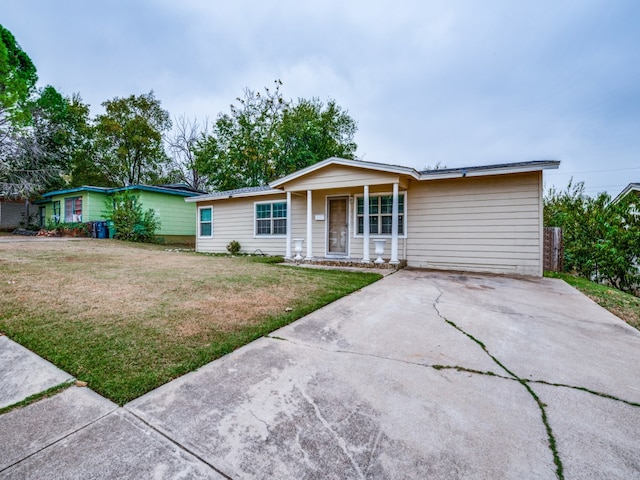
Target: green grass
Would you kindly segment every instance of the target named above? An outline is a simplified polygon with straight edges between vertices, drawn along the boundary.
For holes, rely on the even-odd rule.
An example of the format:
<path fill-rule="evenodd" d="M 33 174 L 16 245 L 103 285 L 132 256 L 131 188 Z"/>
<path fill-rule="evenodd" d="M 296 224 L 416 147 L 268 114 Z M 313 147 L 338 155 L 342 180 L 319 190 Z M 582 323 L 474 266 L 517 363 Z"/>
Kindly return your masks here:
<path fill-rule="evenodd" d="M 296 268 L 271 264 L 279 259 L 271 257 L 217 257 L 187 252 L 168 252 L 161 246 L 129 244 L 111 240 L 88 240 L 77 242 L 50 242 L 0 244 L 0 296 L 3 300 L 0 315 L 0 331 L 82 381 L 87 381 L 93 390 L 121 405 L 181 375 L 193 370 L 380 278 L 379 274 Z"/>
<path fill-rule="evenodd" d="M 4 414 L 17 409 L 25 407 L 31 404 L 46 398 L 53 396 L 62 391 L 72 386 L 74 384 L 71 382 L 65 382 L 52 387 L 42 392 L 40 392 L 30 396 L 19 402 L 0 408 L 0 415 Z"/>
<path fill-rule="evenodd" d="M 640 329 L 640 298 L 608 286 L 596 283 L 584 278 L 565 273 L 549 272 L 545 272 L 545 277 L 556 278 L 560 278 L 586 295 L 597 303 L 635 328 Z"/>

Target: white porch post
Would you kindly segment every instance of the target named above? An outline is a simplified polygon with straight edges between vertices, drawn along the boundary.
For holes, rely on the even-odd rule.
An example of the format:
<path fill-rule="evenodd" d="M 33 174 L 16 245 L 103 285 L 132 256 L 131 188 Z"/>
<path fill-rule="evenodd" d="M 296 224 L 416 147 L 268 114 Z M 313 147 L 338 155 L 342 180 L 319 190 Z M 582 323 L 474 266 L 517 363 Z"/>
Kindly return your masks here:
<path fill-rule="evenodd" d="M 291 259 L 291 245 L 292 241 L 291 226 L 291 192 L 287 190 L 286 195 L 286 240 L 285 259 Z"/>
<path fill-rule="evenodd" d="M 369 245 L 370 241 L 370 234 L 369 201 L 369 186 L 365 184 L 364 188 L 363 201 L 363 255 L 362 262 L 370 263 L 370 249 Z M 357 212 L 357 203 L 356 205 L 356 214 Z"/>
<path fill-rule="evenodd" d="M 312 260 L 313 256 L 312 237 L 313 232 L 312 213 L 312 191 L 307 189 L 307 251 L 306 260 Z"/>
<path fill-rule="evenodd" d="M 394 183 L 393 186 L 392 214 L 392 228 L 391 249 L 391 253 L 390 264 L 399 264 L 398 255 L 398 225 L 399 221 L 398 216 L 399 205 L 398 190 L 398 183 Z"/>

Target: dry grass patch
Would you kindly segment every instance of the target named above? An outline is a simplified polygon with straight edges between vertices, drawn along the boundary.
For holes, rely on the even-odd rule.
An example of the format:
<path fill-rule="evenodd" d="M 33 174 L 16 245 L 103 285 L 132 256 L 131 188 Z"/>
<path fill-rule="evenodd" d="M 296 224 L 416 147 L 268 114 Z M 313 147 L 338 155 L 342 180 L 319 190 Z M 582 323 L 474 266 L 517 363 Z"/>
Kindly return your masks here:
<path fill-rule="evenodd" d="M 247 257 L 217 257 L 185 252 L 166 251 L 163 247 L 123 243 L 111 240 L 89 240 L 69 242 L 36 242 L 0 243 L 0 295 L 3 299 L 0 314 L 0 330 L 82 380 L 87 380 L 92 388 L 121 404 L 283 325 L 325 304 L 378 279 L 380 275 L 289 268 L 257 262 Z"/>

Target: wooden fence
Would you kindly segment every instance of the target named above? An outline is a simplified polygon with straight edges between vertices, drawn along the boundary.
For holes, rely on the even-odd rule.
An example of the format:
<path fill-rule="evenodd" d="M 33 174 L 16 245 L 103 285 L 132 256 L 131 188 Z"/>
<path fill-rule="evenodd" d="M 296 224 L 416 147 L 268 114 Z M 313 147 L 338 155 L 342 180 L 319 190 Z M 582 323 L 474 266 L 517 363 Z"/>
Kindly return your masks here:
<path fill-rule="evenodd" d="M 564 255 L 562 229 L 558 227 L 544 227 L 544 234 L 543 259 L 543 267 L 545 271 L 554 271 L 559 272 L 563 271 Z"/>

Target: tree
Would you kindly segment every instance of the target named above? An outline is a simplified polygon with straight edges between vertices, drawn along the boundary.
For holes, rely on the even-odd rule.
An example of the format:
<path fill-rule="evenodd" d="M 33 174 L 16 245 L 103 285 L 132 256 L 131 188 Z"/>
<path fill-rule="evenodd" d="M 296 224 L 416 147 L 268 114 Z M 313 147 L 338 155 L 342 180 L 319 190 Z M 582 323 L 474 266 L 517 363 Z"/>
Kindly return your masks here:
<path fill-rule="evenodd" d="M 36 69 L 29 57 L 20 47 L 11 33 L 0 25 L 0 194 L 28 198 L 46 189 L 58 187 L 66 183 L 64 176 L 69 172 L 71 159 L 88 121 L 88 106 L 83 105 L 78 95 L 72 99 L 65 98 L 53 87 L 47 86 L 37 92 L 35 86 L 37 79 Z"/>
<path fill-rule="evenodd" d="M 263 184 L 274 178 L 275 170 L 274 166 L 277 153 L 277 129 L 287 104 L 280 93 L 281 82 L 276 80 L 274 92 L 266 87 L 264 95 L 245 88 L 244 98 L 237 98 L 238 105 L 230 105 L 231 114 L 219 114 L 211 134 L 204 137 L 198 143 L 196 151 L 196 159 L 204 168 L 210 179 L 211 186 L 218 190 L 227 190 Z"/>
<path fill-rule="evenodd" d="M 25 161 L 32 146 L 31 138 L 25 138 L 20 128 L 28 118 L 26 107 L 29 99 L 34 90 L 37 79 L 36 69 L 30 58 L 21 48 L 11 33 L 0 24 L 0 195 L 9 196 L 16 196 L 31 190 L 35 177 L 41 176 L 44 172 L 39 168 L 34 169 L 32 165 L 27 165 Z"/>
<path fill-rule="evenodd" d="M 280 90 L 282 83 L 278 79 L 273 90 L 266 88 L 263 94 L 245 88 L 244 98 L 237 98 L 238 105 L 231 105 L 229 114 L 219 114 L 210 134 L 201 137 L 196 145 L 194 154 L 198 163 L 209 178 L 209 185 L 217 190 L 226 190 L 267 184 L 277 178 L 332 156 L 353 158 L 357 146 L 352 140 L 357 127 L 355 121 L 331 99 L 326 106 L 317 98 L 309 100 L 299 99 L 294 103 L 284 100 Z"/>
<path fill-rule="evenodd" d="M 634 202 L 638 201 L 630 195 L 613 204 L 608 194 L 604 193 L 591 197 L 585 194 L 583 182 L 574 185 L 571 181 L 563 193 L 552 188 L 544 198 L 544 225 L 562 227 L 565 255 L 565 270 L 576 272 L 583 277 L 606 283 L 625 291 L 631 291 L 638 283 L 640 279 L 637 263 L 640 252 L 640 218 L 635 212 Z"/>
<path fill-rule="evenodd" d="M 26 104 L 34 90 L 38 78 L 34 64 L 29 57 L 22 49 L 16 41 L 14 36 L 0 24 L 0 122 L 4 120 L 19 121 L 24 120 Z"/>
<path fill-rule="evenodd" d="M 108 180 L 117 185 L 125 186 L 144 183 L 154 183 L 162 174 L 162 168 L 169 161 L 162 143 L 163 133 L 171 128 L 171 122 L 168 112 L 162 109 L 160 101 L 155 98 L 153 92 L 138 96 L 132 95 L 126 98 L 115 98 L 102 103 L 106 110 L 105 114 L 97 116 L 95 130 L 96 163 Z"/>
<path fill-rule="evenodd" d="M 91 131 L 88 105 L 83 103 L 79 94 L 75 94 L 71 97 L 65 97 L 49 85 L 40 91 L 39 96 L 32 104 L 31 108 L 32 124 L 35 135 L 47 153 L 49 167 L 57 173 L 46 185 L 47 190 L 69 186 L 72 179 L 72 172 L 75 164 L 86 156 L 90 147 Z"/>
<path fill-rule="evenodd" d="M 357 128 L 356 122 L 332 100 L 327 101 L 326 107 L 318 97 L 310 100 L 299 99 L 296 104 L 284 110 L 281 122 L 278 126 L 277 133 L 279 144 L 275 165 L 275 175 L 279 177 L 331 157 L 337 157 L 350 159 L 354 158 L 357 145 L 352 141 Z"/>
<path fill-rule="evenodd" d="M 175 120 L 175 129 L 172 135 L 168 136 L 167 143 L 172 154 L 172 160 L 169 167 L 168 178 L 172 181 L 178 183 L 183 183 L 196 190 L 205 190 L 208 183 L 208 178 L 204 173 L 196 155 L 196 151 L 199 139 L 206 137 L 208 130 L 208 124 L 205 120 L 204 126 L 201 128 L 196 119 L 189 120 L 182 116 Z"/>

